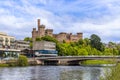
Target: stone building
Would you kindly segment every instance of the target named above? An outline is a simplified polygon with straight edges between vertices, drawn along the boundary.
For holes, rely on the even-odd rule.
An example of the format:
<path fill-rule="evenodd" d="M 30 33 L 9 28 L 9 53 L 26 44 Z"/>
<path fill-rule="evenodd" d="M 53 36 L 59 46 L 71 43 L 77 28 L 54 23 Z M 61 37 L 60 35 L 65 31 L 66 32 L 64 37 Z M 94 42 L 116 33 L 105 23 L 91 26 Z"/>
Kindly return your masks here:
<path fill-rule="evenodd" d="M 40 19 L 38 19 L 38 30 L 35 29 L 37 28 L 33 28 L 32 34 L 32 38 L 34 42 L 37 37 L 42 37 L 47 35 L 55 38 L 60 42 L 63 42 L 64 39 L 66 42 L 75 42 L 79 40 L 80 39 L 82 39 L 83 35 L 84 34 L 80 32 L 75 35 L 71 34 L 73 33 L 68 33 L 62 32 L 58 34 L 53 34 L 53 29 L 45 29 L 45 25 L 41 25 L 40 23 Z"/>

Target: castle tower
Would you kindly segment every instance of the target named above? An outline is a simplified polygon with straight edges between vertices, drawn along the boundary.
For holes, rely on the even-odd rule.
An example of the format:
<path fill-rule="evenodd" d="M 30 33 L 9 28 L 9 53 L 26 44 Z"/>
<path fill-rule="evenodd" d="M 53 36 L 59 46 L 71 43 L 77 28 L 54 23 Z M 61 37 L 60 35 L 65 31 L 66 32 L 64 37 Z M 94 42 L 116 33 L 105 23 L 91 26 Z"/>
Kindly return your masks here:
<path fill-rule="evenodd" d="M 37 33 L 36 28 L 33 28 L 32 34 L 32 38 L 34 42 L 37 36 Z"/>
<path fill-rule="evenodd" d="M 38 19 L 38 28 L 40 25 L 40 19 Z"/>
<path fill-rule="evenodd" d="M 42 37 L 45 36 L 45 25 L 40 25 L 40 19 L 38 19 L 38 37 Z"/>
<path fill-rule="evenodd" d="M 38 37 L 42 37 L 45 36 L 45 25 L 40 25 L 38 28 Z"/>
<path fill-rule="evenodd" d="M 45 35 L 53 37 L 53 29 L 46 29 L 45 31 Z"/>
<path fill-rule="evenodd" d="M 78 40 L 83 38 L 83 33 L 77 33 Z"/>

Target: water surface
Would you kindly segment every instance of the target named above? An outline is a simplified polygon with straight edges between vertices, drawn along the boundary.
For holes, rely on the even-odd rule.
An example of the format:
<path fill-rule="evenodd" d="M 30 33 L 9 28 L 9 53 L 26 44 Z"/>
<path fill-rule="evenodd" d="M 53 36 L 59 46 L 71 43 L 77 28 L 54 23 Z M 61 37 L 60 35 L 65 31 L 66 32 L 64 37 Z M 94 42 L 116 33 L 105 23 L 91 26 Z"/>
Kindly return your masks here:
<path fill-rule="evenodd" d="M 74 66 L 33 66 L 31 67 L 22 67 L 6 68 L 0 68 L 0 80 L 99 80 L 99 78 L 101 75 L 105 75 L 102 73 L 104 73 L 104 69 L 101 67 L 90 67 Z"/>

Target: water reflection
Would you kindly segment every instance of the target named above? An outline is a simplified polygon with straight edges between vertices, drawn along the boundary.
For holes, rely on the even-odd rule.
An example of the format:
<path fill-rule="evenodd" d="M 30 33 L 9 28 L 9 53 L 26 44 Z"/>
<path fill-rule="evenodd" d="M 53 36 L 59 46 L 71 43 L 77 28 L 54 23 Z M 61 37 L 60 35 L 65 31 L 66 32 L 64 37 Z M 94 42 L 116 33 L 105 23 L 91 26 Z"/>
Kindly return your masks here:
<path fill-rule="evenodd" d="M 99 80 L 99 77 L 102 73 L 103 75 L 103 68 L 97 67 L 88 67 L 72 66 L 33 66 L 31 67 L 24 67 L 8 68 L 0 68 L 0 80 Z"/>
<path fill-rule="evenodd" d="M 83 80 L 83 76 L 82 78 L 83 74 L 83 72 L 81 71 L 65 71 L 60 74 L 61 76 L 60 75 L 60 80 Z"/>
<path fill-rule="evenodd" d="M 85 68 L 81 70 L 65 71 L 64 71 L 61 73 L 60 80 L 99 80 L 100 75 L 101 73 L 100 69 L 96 69 L 92 68 L 94 69 L 90 68 L 86 68 L 85 70 Z"/>

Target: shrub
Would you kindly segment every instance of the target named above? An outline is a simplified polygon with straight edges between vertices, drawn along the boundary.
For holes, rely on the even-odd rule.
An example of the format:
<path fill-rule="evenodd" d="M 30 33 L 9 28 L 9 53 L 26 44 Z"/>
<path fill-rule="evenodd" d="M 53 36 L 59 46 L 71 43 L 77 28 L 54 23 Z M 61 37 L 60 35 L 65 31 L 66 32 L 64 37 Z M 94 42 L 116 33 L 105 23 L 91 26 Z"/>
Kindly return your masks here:
<path fill-rule="evenodd" d="M 9 67 L 9 65 L 7 64 L 0 64 L 0 67 Z"/>
<path fill-rule="evenodd" d="M 28 60 L 26 56 L 20 55 L 18 61 L 18 66 L 28 66 Z"/>

